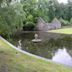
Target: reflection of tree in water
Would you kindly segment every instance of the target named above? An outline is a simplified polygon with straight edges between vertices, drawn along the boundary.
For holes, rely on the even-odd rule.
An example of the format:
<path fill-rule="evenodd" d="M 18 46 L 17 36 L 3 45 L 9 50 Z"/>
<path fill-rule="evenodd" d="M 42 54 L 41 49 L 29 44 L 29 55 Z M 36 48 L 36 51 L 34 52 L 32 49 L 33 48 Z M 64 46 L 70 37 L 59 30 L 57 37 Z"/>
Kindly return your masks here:
<path fill-rule="evenodd" d="M 58 48 L 63 49 L 61 48 L 66 47 L 68 52 L 69 52 L 72 57 L 72 37 L 70 36 L 61 36 L 63 37 L 55 38 L 50 38 L 50 40 L 48 36 L 48 39 L 43 41 L 39 43 L 33 43 L 30 38 L 27 37 L 26 39 L 26 37 L 22 38 L 22 49 L 34 54 L 48 58 L 50 58 L 51 59 L 56 50 L 60 49 Z M 17 41 L 18 44 L 18 41 L 16 40 L 14 40 L 13 44 L 15 42 Z M 20 39 L 18 38 L 17 38 L 18 40 Z M 29 36 L 29 35 L 28 34 L 28 36 Z M 21 37 L 20 38 L 21 40 Z M 16 44 L 17 43 L 15 43 L 15 44 Z"/>
<path fill-rule="evenodd" d="M 66 37 L 55 39 L 51 39 L 49 40 L 49 44 L 53 45 L 51 46 L 54 47 L 58 47 L 62 48 L 64 46 L 69 49 L 72 49 L 72 37 L 70 36 L 64 36 Z"/>
<path fill-rule="evenodd" d="M 24 40 L 23 40 L 22 44 L 23 42 L 22 48 L 23 46 L 23 49 L 34 54 L 42 56 L 47 58 L 51 58 L 52 56 L 58 48 L 61 48 L 66 47 L 67 49 L 71 49 L 72 47 L 72 37 L 68 36 L 66 36 L 62 38 L 58 38 L 56 39 L 52 38 L 48 40 L 44 41 L 40 43 L 36 43 L 30 42 L 32 41 L 28 39 Z"/>
<path fill-rule="evenodd" d="M 71 36 L 67 36 L 62 39 L 64 41 L 64 45 L 67 47 L 65 48 L 72 49 L 72 37 Z"/>

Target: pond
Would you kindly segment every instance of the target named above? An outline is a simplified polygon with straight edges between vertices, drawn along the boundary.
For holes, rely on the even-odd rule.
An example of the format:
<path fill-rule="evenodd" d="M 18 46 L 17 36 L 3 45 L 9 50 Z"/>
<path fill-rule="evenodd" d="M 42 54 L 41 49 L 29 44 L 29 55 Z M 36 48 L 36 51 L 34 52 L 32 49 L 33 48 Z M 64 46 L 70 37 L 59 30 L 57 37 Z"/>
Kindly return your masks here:
<path fill-rule="evenodd" d="M 31 53 L 42 57 L 47 58 L 55 62 L 67 65 L 72 67 L 72 35 L 59 34 L 46 32 L 35 31 L 33 32 L 22 32 L 19 34 L 14 35 L 10 41 L 11 43 L 18 47 L 18 41 L 21 40 L 22 46 L 22 50 L 24 50 Z M 37 43 L 32 42 L 32 39 L 34 39 L 34 35 L 37 34 L 40 36 L 37 38 L 42 39 L 42 41 Z"/>

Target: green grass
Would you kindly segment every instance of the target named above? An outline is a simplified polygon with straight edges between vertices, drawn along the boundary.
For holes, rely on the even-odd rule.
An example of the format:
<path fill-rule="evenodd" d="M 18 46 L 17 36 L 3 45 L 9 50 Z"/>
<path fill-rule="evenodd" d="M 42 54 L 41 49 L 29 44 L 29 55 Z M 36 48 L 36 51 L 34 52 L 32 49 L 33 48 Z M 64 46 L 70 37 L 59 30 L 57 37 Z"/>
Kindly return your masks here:
<path fill-rule="evenodd" d="M 72 34 L 72 28 L 65 28 L 63 29 L 51 30 L 47 32 L 57 33 L 66 34 Z"/>
<path fill-rule="evenodd" d="M 33 57 L 27 55 L 19 52 L 12 48 L 10 47 L 12 46 L 10 46 L 2 40 L 0 38 L 0 72 L 72 72 L 72 68 L 68 68 L 58 64 L 56 64 L 46 61 Z M 17 53 L 19 54 L 16 54 Z"/>

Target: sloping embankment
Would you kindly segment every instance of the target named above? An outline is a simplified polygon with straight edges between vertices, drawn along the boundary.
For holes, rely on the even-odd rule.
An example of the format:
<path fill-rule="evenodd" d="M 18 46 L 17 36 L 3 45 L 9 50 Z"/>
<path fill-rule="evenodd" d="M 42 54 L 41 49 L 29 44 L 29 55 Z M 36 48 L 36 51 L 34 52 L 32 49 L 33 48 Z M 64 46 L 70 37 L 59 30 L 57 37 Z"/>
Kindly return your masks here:
<path fill-rule="evenodd" d="M 57 64 L 51 63 L 53 62 L 43 60 L 35 57 L 27 54 L 25 53 L 23 53 L 17 49 L 14 49 L 13 46 L 9 45 L 6 41 L 1 38 L 0 39 L 0 72 L 72 72 L 72 68 L 67 68 L 63 66 Z"/>

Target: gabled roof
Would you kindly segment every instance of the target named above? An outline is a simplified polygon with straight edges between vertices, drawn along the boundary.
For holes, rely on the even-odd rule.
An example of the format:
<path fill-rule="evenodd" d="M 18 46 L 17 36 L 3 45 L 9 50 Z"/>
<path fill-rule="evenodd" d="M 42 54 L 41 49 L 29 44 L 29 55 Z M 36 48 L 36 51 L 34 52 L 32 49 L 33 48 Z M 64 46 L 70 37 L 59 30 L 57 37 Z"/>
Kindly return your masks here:
<path fill-rule="evenodd" d="M 53 23 L 61 24 L 60 23 L 60 21 L 56 18 L 54 18 L 52 22 Z"/>

